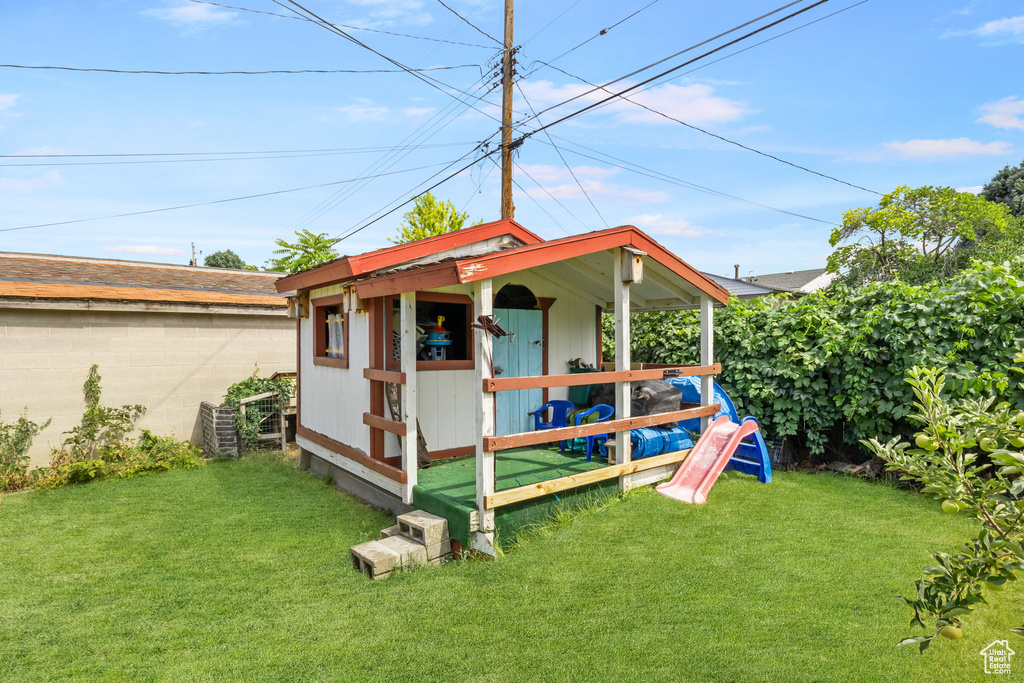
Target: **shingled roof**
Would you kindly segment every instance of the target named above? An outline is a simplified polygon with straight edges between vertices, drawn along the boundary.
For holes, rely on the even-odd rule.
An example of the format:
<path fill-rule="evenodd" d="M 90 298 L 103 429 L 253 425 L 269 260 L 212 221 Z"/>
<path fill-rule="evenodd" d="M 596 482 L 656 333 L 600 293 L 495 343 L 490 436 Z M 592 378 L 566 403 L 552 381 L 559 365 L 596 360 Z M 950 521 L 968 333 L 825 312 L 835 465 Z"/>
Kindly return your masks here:
<path fill-rule="evenodd" d="M 63 301 L 97 301 L 147 304 L 170 304 L 226 307 L 287 309 L 286 298 L 276 291 L 275 282 L 282 274 L 104 259 L 0 252 L 0 302 Z"/>

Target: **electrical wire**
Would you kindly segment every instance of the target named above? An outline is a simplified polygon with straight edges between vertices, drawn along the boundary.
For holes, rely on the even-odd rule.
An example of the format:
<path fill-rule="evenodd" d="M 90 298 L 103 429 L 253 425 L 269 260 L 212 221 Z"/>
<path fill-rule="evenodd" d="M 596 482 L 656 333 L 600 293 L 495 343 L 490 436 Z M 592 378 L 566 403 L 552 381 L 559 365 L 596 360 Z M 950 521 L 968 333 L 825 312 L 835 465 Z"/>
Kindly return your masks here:
<path fill-rule="evenodd" d="M 352 30 L 366 31 L 399 37 L 463 46 L 481 48 L 491 50 L 491 46 L 475 44 L 401 33 L 366 27 L 342 24 L 336 25 Z M 313 21 L 305 17 L 281 14 L 212 2 L 205 0 L 189 0 L 194 3 L 214 6 L 222 8 L 295 20 Z"/>
<path fill-rule="evenodd" d="M 529 178 L 535 185 L 544 192 L 564 210 L 586 229 L 590 229 L 588 225 L 567 207 L 544 186 L 538 181 L 525 169 L 520 164 L 515 163 L 516 168 Z M 607 221 L 601 216 L 603 222 L 609 228 Z M 516 184 L 518 188 L 523 189 L 517 182 Z M 540 206 L 539 202 L 534 199 L 534 202 Z M 568 232 L 563 227 L 563 231 Z"/>
<path fill-rule="evenodd" d="M 611 227 L 598 208 L 577 177 L 575 173 L 562 154 L 560 149 L 554 142 L 549 132 L 545 129 L 545 133 L 551 145 L 555 150 L 573 179 L 592 207 L 606 227 Z M 531 111 L 536 112 L 533 106 L 529 101 L 518 82 L 516 82 L 516 86 L 527 105 Z M 542 188 L 547 192 L 546 188 Z M 532 176 L 530 180 L 533 180 Z M 549 196 L 551 196 L 549 192 Z"/>
<path fill-rule="evenodd" d="M 341 70 L 323 70 L 313 69 L 291 70 L 237 71 L 169 71 L 147 70 L 125 70 L 102 68 L 88 68 L 57 66 L 44 66 L 0 64 L 0 68 L 24 69 L 33 70 L 56 70 L 76 72 L 95 72 L 121 74 L 165 75 L 257 75 L 280 74 L 367 74 L 402 73 L 407 71 L 420 72 L 451 70 L 463 68 L 481 68 L 480 64 L 469 64 L 411 69 Z"/>
<path fill-rule="evenodd" d="M 441 0 L 437 0 L 438 3 L 465 23 L 482 35 L 498 44 L 500 47 L 504 48 L 504 43 L 493 36 L 484 31 L 458 12 Z"/>
<path fill-rule="evenodd" d="M 354 148 L 293 149 L 281 150 L 237 151 L 217 152 L 131 153 L 79 154 L 22 154 L 0 155 L 0 159 L 9 158 L 101 158 L 124 157 L 154 157 L 177 156 L 218 156 L 241 155 L 263 155 L 317 153 L 356 153 L 382 151 L 390 151 L 396 147 L 358 147 Z M 419 146 L 425 148 L 432 148 L 461 146 L 475 141 L 440 143 Z"/>
<path fill-rule="evenodd" d="M 597 38 L 605 35 L 613 29 L 660 1 L 661 0 L 652 0 L 652 1 L 610 26 L 601 30 L 596 34 L 578 44 L 548 61 L 554 62 L 594 40 Z"/>
<path fill-rule="evenodd" d="M 65 225 L 150 214 L 226 203 L 264 197 L 296 192 L 360 181 L 365 178 L 355 178 L 302 187 L 249 195 L 205 202 L 132 212 L 107 216 L 54 222 L 48 223 L 0 229 L 0 232 L 7 232 Z M 395 175 L 448 164 L 448 168 L 453 163 L 458 163 L 459 159 L 454 162 L 445 162 L 380 174 L 379 176 Z"/>
<path fill-rule="evenodd" d="M 559 136 L 555 136 L 564 142 L 589 151 L 600 156 L 595 156 L 581 152 L 571 148 L 563 147 L 564 151 L 585 158 L 658 180 L 710 195 L 731 200 L 818 223 L 834 226 L 834 222 L 812 217 L 740 197 L 688 181 L 620 158 L 574 141 L 568 140 Z"/>
<path fill-rule="evenodd" d="M 580 3 L 581 0 L 575 0 L 570 6 L 565 9 L 529 38 L 520 45 L 524 46 L 541 34 L 568 12 Z"/>
<path fill-rule="evenodd" d="M 102 161 L 48 162 L 20 163 L 0 163 L 0 167 L 54 167 L 77 166 L 112 165 L 161 164 L 174 163 L 200 163 L 234 161 L 266 160 L 317 157 L 334 156 L 354 154 L 363 154 L 384 151 L 392 151 L 392 148 L 377 148 L 368 150 L 323 152 L 298 154 L 283 154 L 252 156 L 209 157 L 190 159 L 156 159 L 136 160 Z M 461 146 L 468 143 L 458 143 L 456 144 L 444 144 L 417 146 L 410 146 L 402 149 L 417 150 L 415 149 Z"/>

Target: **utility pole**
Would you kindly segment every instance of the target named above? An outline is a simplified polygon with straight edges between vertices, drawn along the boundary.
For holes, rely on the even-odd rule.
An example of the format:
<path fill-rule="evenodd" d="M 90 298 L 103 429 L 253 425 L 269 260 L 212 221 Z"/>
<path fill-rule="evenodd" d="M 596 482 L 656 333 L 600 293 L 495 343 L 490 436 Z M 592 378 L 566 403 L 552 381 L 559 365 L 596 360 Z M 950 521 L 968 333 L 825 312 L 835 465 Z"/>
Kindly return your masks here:
<path fill-rule="evenodd" d="M 502 113 L 501 148 L 501 219 L 513 219 L 515 209 L 512 196 L 512 150 L 510 146 L 512 142 L 512 115 L 514 59 L 513 40 L 513 0 L 505 0 L 504 51 L 502 74 L 502 88 L 503 92 Z"/>

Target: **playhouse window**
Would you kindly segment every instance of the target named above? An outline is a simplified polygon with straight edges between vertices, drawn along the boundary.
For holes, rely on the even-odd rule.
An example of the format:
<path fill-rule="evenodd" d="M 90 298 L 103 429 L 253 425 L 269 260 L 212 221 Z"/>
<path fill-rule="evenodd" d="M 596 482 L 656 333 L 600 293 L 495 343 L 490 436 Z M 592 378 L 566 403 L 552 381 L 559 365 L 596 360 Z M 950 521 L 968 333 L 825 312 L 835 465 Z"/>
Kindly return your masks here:
<path fill-rule="evenodd" d="M 416 306 L 417 340 L 417 370 L 473 369 L 473 338 L 470 324 L 473 307 L 472 300 L 464 295 L 418 292 Z M 391 345 L 388 361 L 389 369 L 399 369 L 401 356 L 401 328 L 400 303 L 398 297 L 392 297 L 390 306 L 391 314 L 389 321 Z M 446 337 L 450 344 L 440 346 L 428 344 L 439 317 L 445 318 L 441 325 L 448 333 Z"/>
<path fill-rule="evenodd" d="M 326 297 L 321 299 L 315 299 L 310 302 L 313 310 L 312 318 L 314 327 L 314 364 L 348 368 L 348 315 L 344 312 L 340 301 L 335 301 L 338 297 Z"/>

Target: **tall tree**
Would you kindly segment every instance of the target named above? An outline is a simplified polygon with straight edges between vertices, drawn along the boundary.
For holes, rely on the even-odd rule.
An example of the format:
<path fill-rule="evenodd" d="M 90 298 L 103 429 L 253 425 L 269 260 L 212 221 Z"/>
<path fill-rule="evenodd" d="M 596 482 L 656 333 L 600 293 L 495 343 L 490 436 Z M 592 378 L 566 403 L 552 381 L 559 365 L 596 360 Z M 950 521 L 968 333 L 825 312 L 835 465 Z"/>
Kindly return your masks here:
<path fill-rule="evenodd" d="M 992 202 L 971 193 L 957 192 L 951 188 L 926 186 L 914 189 L 901 185 L 883 197 L 877 207 L 859 208 L 844 212 L 843 224 L 831 232 L 830 243 L 835 249 L 828 259 L 828 271 L 841 274 L 846 283 L 857 285 L 872 281 L 898 279 L 913 283 L 921 283 L 945 277 L 964 267 L 973 258 L 1000 260 L 1021 249 L 1021 227 L 1004 205 Z"/>
<path fill-rule="evenodd" d="M 204 266 L 209 267 L 232 269 L 246 269 L 247 266 L 237 254 L 231 250 L 223 250 L 207 255 L 204 259 Z"/>
<path fill-rule="evenodd" d="M 1008 165 L 996 173 L 994 177 L 984 186 L 981 195 L 990 201 L 1005 204 L 1013 215 L 1024 218 L 1024 160 L 1019 165 L 1012 167 Z"/>
<path fill-rule="evenodd" d="M 403 244 L 454 231 L 461 229 L 468 218 L 468 213 L 459 213 L 450 201 L 440 202 L 429 192 L 417 198 L 412 209 L 404 214 L 396 238 L 388 238 L 394 244 Z"/>
<path fill-rule="evenodd" d="M 339 254 L 333 247 L 341 238 L 331 238 L 325 233 L 315 234 L 306 229 L 294 233 L 297 239 L 293 242 L 288 242 L 280 238 L 274 241 L 279 248 L 272 252 L 281 256 L 272 259 L 267 262 L 270 269 L 275 271 L 293 273 L 312 268 L 337 258 Z"/>

